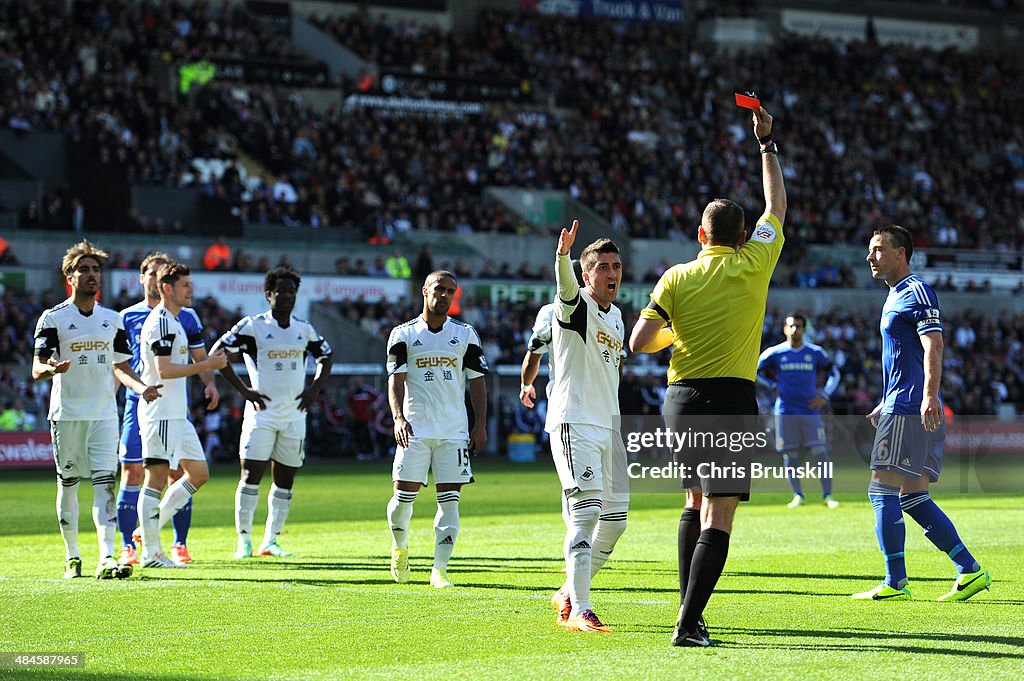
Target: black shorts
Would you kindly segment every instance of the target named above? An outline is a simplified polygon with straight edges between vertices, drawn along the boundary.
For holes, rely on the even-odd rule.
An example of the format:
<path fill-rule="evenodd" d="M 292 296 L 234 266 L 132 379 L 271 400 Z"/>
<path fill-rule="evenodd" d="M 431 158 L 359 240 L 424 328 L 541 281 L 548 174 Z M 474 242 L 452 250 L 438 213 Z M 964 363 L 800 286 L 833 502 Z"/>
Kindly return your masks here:
<path fill-rule="evenodd" d="M 677 432 L 713 434 L 720 438 L 738 438 L 745 433 L 752 433 L 759 429 L 754 382 L 736 378 L 708 378 L 684 380 L 670 384 L 666 391 L 663 412 L 667 427 Z M 744 446 L 707 448 L 691 447 L 680 450 L 676 455 L 676 462 L 686 467 L 688 474 L 683 477 L 681 485 L 686 488 L 700 486 L 704 496 L 739 496 L 742 502 L 750 499 L 750 450 Z"/>

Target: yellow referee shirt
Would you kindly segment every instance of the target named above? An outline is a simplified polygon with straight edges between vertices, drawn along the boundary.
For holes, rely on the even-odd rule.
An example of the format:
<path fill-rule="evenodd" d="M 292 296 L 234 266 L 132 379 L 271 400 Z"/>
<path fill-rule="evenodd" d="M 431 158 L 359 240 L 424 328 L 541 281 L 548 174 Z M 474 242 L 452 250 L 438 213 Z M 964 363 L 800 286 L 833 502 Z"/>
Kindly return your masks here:
<path fill-rule="evenodd" d="M 693 261 L 675 266 L 665 272 L 650 295 L 653 305 L 641 311 L 641 318 L 670 322 L 674 333 L 673 349 L 668 376 L 668 383 L 686 379 L 735 377 L 755 381 L 769 283 L 784 244 L 782 224 L 774 214 L 766 213 L 758 222 L 751 237 L 738 249 L 726 246 L 706 246 Z"/>

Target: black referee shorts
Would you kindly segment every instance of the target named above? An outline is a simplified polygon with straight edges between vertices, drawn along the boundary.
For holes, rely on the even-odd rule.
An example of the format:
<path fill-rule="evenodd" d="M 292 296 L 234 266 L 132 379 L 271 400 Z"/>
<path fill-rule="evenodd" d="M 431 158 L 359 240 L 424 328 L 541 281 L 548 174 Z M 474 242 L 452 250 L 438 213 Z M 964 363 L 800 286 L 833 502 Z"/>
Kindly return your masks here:
<path fill-rule="evenodd" d="M 739 496 L 742 502 L 750 499 L 750 450 L 740 444 L 744 434 L 754 433 L 758 428 L 758 409 L 756 400 L 754 382 L 737 378 L 705 378 L 679 381 L 669 385 L 665 395 L 663 413 L 667 427 L 679 434 L 686 434 L 694 444 L 676 451 L 675 459 L 687 472 L 680 484 L 686 488 L 700 486 L 704 496 Z M 713 442 L 715 446 L 707 447 L 708 442 Z"/>

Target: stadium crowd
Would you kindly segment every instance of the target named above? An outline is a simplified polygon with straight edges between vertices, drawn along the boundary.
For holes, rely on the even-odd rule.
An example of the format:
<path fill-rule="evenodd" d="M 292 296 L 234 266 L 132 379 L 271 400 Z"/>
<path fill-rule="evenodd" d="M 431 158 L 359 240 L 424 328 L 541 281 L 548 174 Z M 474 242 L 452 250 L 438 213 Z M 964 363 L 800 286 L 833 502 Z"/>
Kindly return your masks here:
<path fill-rule="evenodd" d="M 414 229 L 518 231 L 526 225 L 481 201 L 484 186 L 501 185 L 564 189 L 632 236 L 687 238 L 708 196 L 729 194 L 754 211 L 758 190 L 747 154 L 741 152 L 743 122 L 730 101 L 735 83 L 765 84 L 761 94 L 780 118 L 797 109 L 814 124 L 782 141 L 790 192 L 788 260 L 800 259 L 803 243 L 863 243 L 869 226 L 891 220 L 919 225 L 922 244 L 975 248 L 1015 248 L 1024 243 L 1024 133 L 1014 122 L 1024 114 L 1024 85 L 1020 68 L 982 54 L 827 41 L 790 36 L 762 54 L 741 61 L 698 42 L 692 27 L 482 11 L 474 34 L 463 38 L 407 23 L 372 21 L 359 14 L 319 23 L 338 40 L 385 65 L 419 70 L 528 79 L 537 92 L 557 93 L 557 107 L 536 103 L 491 105 L 478 118 L 389 117 L 384 110 L 331 108 L 321 113 L 294 91 L 265 85 L 210 84 L 191 108 L 150 78 L 147 58 L 166 53 L 170 59 L 226 53 L 297 57 L 295 47 L 270 38 L 241 10 L 222 10 L 211 4 L 151 6 L 147 3 L 96 3 L 97 10 L 65 16 L 47 3 L 8 2 L 1 11 L 13 31 L 6 62 L 15 77 L 3 80 L 0 117 L 9 128 L 60 131 L 89 144 L 99 159 L 123 170 L 132 182 L 199 187 L 237 205 L 244 219 L 298 225 L 355 227 L 371 238 Z M 244 181 L 235 159 L 241 149 L 271 173 Z M 219 177 L 197 170 L 195 160 L 213 158 L 227 161 Z M 382 41 L 368 48 L 367 35 Z"/>
<path fill-rule="evenodd" d="M 1019 67 L 987 56 L 860 43 L 842 44 L 792 35 L 760 55 L 741 61 L 697 42 L 694 28 L 482 10 L 473 33 L 463 36 L 408 22 L 370 19 L 365 12 L 313 21 L 340 43 L 381 67 L 429 73 L 524 79 L 533 92 L 554 94 L 554 107 L 539 98 L 488 105 L 480 117 L 392 116 L 378 109 L 316 108 L 295 91 L 266 84 L 209 84 L 192 101 L 178 97 L 154 78 L 154 63 L 232 56 L 306 60 L 301 51 L 237 6 L 211 3 L 75 2 L 66 14 L 64 2 L 15 0 L 0 4 L 0 23 L 8 30 L 0 56 L 0 125 L 21 132 L 61 132 L 133 183 L 195 188 L 232 204 L 245 221 L 361 230 L 366 239 L 389 239 L 412 230 L 527 232 L 527 224 L 481 199 L 484 186 L 497 185 L 564 189 L 629 236 L 689 239 L 707 197 L 732 195 L 755 216 L 759 186 L 730 97 L 735 83 L 766 84 L 761 94 L 780 118 L 797 109 L 814 124 L 781 140 L 790 202 L 785 257 L 793 266 L 789 285 L 804 288 L 856 286 L 850 265 L 802 263 L 804 243 L 864 244 L 871 226 L 894 219 L 917 227 L 921 246 L 995 249 L 1024 247 L 1024 130 L 1024 74 Z M 1024 315 L 988 316 L 979 312 L 947 317 L 944 396 L 956 413 L 992 414 L 1003 404 L 1024 404 L 1020 355 Z M 864 414 L 878 395 L 878 341 L 873 314 L 835 310 L 812 321 L 813 338 L 825 347 L 844 373 L 834 408 Z M 52 290 L 16 300 L 8 290 L 0 300 L 0 387 L 38 416 L 48 393 L 23 379 L 37 314 L 56 301 Z M 535 312 L 530 306 L 464 299 L 462 317 L 478 328 L 491 363 L 519 363 Z M 51 192 L 21 208 L 21 227 L 84 230 L 82 199 Z M 416 308 L 347 300 L 335 303 L 338 312 L 382 342 L 392 326 L 416 315 Z M 421 278 L 426 267 L 397 253 L 388 258 L 338 257 L 337 274 Z M 507 263 L 455 263 L 438 263 L 464 277 L 550 281 L 550 271 Z M 350 433 L 348 399 L 328 391 L 312 413 L 322 424 L 310 433 Z M 207 299 L 197 303 L 210 343 L 242 315 Z M 648 409 L 656 383 L 627 372 L 622 403 Z M 236 249 L 224 269 L 265 272 L 271 262 Z M 223 421 L 201 419 L 207 432 L 229 429 L 240 406 L 228 400 Z M 162 218 L 131 214 L 126 227 L 163 232 Z M 250 179 L 237 159 L 241 150 L 258 161 L 267 173 Z M 114 251 L 110 266 L 135 269 L 143 254 Z M 766 316 L 765 345 L 777 342 L 780 310 Z M 653 282 L 664 267 L 625 276 Z M 344 92 L 379 89 L 342 80 Z M 218 172 L 200 166 L 201 159 L 222 159 Z M 123 291 L 112 305 L 121 308 L 135 302 Z M 627 327 L 637 314 L 626 310 Z"/>

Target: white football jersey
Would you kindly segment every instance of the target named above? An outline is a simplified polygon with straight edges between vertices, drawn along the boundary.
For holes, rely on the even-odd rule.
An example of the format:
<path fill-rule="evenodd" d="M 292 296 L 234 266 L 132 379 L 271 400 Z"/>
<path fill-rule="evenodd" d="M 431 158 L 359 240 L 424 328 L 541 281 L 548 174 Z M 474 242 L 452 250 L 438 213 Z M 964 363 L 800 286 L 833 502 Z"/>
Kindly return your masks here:
<path fill-rule="evenodd" d="M 568 302 L 560 300 L 556 294 L 550 356 L 555 373 L 549 392 L 549 401 L 545 429 L 551 433 L 562 424 L 587 424 L 613 429 L 618 429 L 617 418 L 620 414 L 618 401 L 619 367 L 624 356 L 624 326 L 619 309 L 614 304 L 603 309 L 585 289 L 577 289 L 575 299 Z"/>
<path fill-rule="evenodd" d="M 53 379 L 48 418 L 52 421 L 99 421 L 117 418 L 116 389 L 112 365 L 130 360 L 131 354 L 124 328 L 118 313 L 99 304 L 87 316 L 69 299 L 52 308 L 44 311 L 38 321 L 35 333 L 35 355 L 44 360 L 52 356 L 58 361 L 71 360 L 71 365 L 66 373 L 56 374 Z"/>
<path fill-rule="evenodd" d="M 469 439 L 468 416 L 465 401 L 466 380 L 485 376 L 489 371 L 478 334 L 472 326 L 448 317 L 439 330 L 431 330 L 421 316 L 392 329 L 388 343 L 387 374 L 407 373 L 405 398 L 403 404 L 404 416 L 411 425 L 416 438 Z"/>
<path fill-rule="evenodd" d="M 554 322 L 555 308 L 555 303 L 548 303 L 541 307 L 537 314 L 528 345 L 528 351 L 537 355 L 548 354 L 548 381 L 546 385 L 546 394 L 550 397 L 555 378 L 555 369 L 553 365 L 551 352 L 552 328 Z"/>
<path fill-rule="evenodd" d="M 162 384 L 161 397 L 151 402 L 139 401 L 138 413 L 140 424 L 166 420 L 186 419 L 188 414 L 187 399 L 187 377 L 172 379 L 160 379 L 157 369 L 157 357 L 168 356 L 173 364 L 186 365 L 191 362 L 188 337 L 181 323 L 160 303 L 152 310 L 142 326 L 140 341 L 141 378 L 146 385 Z"/>
<path fill-rule="evenodd" d="M 316 359 L 332 355 L 331 347 L 309 322 L 291 316 L 287 327 L 281 327 L 269 310 L 257 315 L 244 317 L 216 343 L 230 352 L 241 352 L 247 367 L 252 388 L 270 398 L 266 403 L 266 410 L 258 411 L 251 402 L 246 402 L 244 416 L 246 420 L 255 418 L 257 423 L 288 423 L 305 419 L 305 412 L 299 411 L 297 398 L 306 388 L 306 354 Z"/>

